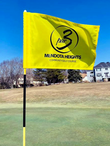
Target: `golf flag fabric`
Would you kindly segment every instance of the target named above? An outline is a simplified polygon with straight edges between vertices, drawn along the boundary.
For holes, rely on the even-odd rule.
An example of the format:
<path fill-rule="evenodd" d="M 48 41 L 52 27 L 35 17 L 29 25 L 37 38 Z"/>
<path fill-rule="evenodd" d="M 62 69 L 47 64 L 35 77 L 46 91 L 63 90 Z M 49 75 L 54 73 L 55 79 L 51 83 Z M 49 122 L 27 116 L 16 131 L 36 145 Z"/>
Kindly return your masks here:
<path fill-rule="evenodd" d="M 98 40 L 98 35 L 100 26 L 90 25 L 79 24 L 75 23 L 65 20 L 51 16 L 42 14 L 26 12 L 24 12 L 24 35 L 23 40 L 24 44 L 23 48 L 23 68 L 35 68 L 56 69 L 72 69 L 89 70 L 93 70 L 94 65 L 96 56 L 96 48 Z"/>

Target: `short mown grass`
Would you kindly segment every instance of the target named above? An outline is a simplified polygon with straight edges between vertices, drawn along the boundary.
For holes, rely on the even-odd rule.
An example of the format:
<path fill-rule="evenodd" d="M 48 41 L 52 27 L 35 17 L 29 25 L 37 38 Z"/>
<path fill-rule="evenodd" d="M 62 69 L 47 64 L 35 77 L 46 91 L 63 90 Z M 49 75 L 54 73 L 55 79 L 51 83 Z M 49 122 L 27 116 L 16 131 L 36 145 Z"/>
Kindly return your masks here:
<path fill-rule="evenodd" d="M 53 107 L 55 108 L 49 107 L 43 107 L 41 108 L 27 108 L 26 139 L 26 146 L 109 146 L 110 144 L 110 109 L 91 109 L 87 108 L 83 109 L 77 108 L 67 108 L 63 107 L 61 108 Z M 0 146 L 21 146 L 22 144 L 22 109 L 20 108 L 3 108 L 5 109 L 0 109 Z"/>
<path fill-rule="evenodd" d="M 26 128 L 26 146 L 110 146 L 110 82 L 104 83 L 89 83 L 69 84 L 51 85 L 53 86 L 41 87 L 27 88 L 27 105 Z M 21 87 L 20 89 L 16 89 L 0 90 L 0 146 L 22 146 L 23 140 L 23 125 L 23 117 L 22 113 L 23 101 L 23 90 Z"/>

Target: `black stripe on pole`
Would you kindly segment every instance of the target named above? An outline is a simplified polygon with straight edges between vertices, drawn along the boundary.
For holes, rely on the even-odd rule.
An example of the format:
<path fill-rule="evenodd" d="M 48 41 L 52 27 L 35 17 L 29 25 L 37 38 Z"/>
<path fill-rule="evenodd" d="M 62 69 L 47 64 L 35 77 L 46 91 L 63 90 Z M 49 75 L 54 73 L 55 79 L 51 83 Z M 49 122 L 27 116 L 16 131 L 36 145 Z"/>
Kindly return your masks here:
<path fill-rule="evenodd" d="M 24 75 L 24 86 L 23 91 L 24 89 L 23 96 L 23 127 L 27 126 L 26 125 L 26 75 Z"/>

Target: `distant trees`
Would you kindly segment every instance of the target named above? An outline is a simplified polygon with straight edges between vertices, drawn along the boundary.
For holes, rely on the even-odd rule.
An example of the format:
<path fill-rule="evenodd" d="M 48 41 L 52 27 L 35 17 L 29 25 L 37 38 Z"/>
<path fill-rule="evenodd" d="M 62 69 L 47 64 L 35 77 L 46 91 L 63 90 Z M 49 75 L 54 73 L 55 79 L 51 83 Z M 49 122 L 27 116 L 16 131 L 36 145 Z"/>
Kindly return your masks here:
<path fill-rule="evenodd" d="M 26 82 L 29 87 L 31 85 L 33 80 L 38 81 L 45 82 L 46 80 L 49 84 L 54 83 L 66 82 L 64 81 L 66 80 L 70 82 L 77 82 L 81 80 L 82 79 L 80 75 L 80 71 L 78 70 L 68 70 L 52 69 L 37 69 L 31 70 L 33 69 L 27 69 L 26 74 L 27 75 L 26 78 L 27 82 Z M 14 84 L 14 87 L 18 87 L 19 82 L 21 82 L 22 81 L 21 85 L 22 84 L 23 86 L 23 62 L 22 59 L 16 58 L 9 61 L 4 61 L 1 63 L 0 64 L 0 88 L 4 89 L 8 88 L 12 88 Z M 20 78 L 20 81 L 19 80 Z"/>
<path fill-rule="evenodd" d="M 34 77 L 34 74 L 33 69 L 26 69 L 26 82 L 27 86 L 32 86 L 32 82 Z"/>
<path fill-rule="evenodd" d="M 22 60 L 18 58 L 14 58 L 16 59 L 13 59 L 9 61 L 4 61 L 1 63 L 0 64 L 0 88 L 11 88 L 13 87 L 13 83 L 15 80 L 15 86 L 17 86 L 18 79 L 21 74 L 23 73 Z"/>
<path fill-rule="evenodd" d="M 41 69 L 35 69 L 34 72 L 34 79 L 38 81 L 42 81 L 40 82 L 45 81 L 47 81 L 49 84 L 54 83 L 62 82 L 64 80 L 65 76 L 63 74 L 63 70 L 55 69 L 49 69 L 45 70 Z"/>
<path fill-rule="evenodd" d="M 80 71 L 78 70 L 74 70 L 70 69 L 69 71 L 68 69 L 68 76 L 69 82 L 74 82 L 72 81 L 76 82 L 81 81 L 82 77 L 81 78 Z"/>
<path fill-rule="evenodd" d="M 45 74 L 46 74 L 46 80 L 47 80 L 49 84 L 54 83 L 58 83 L 63 81 L 65 77 L 63 74 L 63 71 L 59 69 L 48 69 Z"/>
<path fill-rule="evenodd" d="M 74 82 L 72 81 L 76 82 L 81 81 L 82 77 L 81 78 L 80 71 L 78 70 L 71 70 L 71 69 L 67 71 L 66 70 L 54 69 L 49 69 L 45 70 L 39 69 L 35 69 L 34 72 L 34 79 L 38 81 L 47 81 L 49 84 L 54 83 L 59 83 L 63 81 L 65 80 L 63 79 L 68 79 L 69 81 L 70 82 Z"/>
<path fill-rule="evenodd" d="M 45 75 L 46 71 L 42 69 L 36 69 L 33 71 L 34 75 L 34 80 L 38 81 L 42 81 L 40 82 L 45 81 L 46 75 L 46 73 Z"/>
<path fill-rule="evenodd" d="M 9 70 L 8 72 L 9 68 L 9 61 L 5 61 L 1 63 L 0 66 L 0 88 L 4 88 L 2 89 L 6 88 L 9 88 L 10 84 Z"/>
<path fill-rule="evenodd" d="M 23 75 L 23 67 L 22 63 L 23 65 L 22 61 L 23 63 L 22 59 L 16 58 L 14 60 L 13 58 L 10 62 L 10 71 L 8 72 L 10 72 L 11 86 L 12 88 L 13 86 L 13 81 L 15 81 L 15 87 L 17 87 L 18 81 L 19 78 L 22 73 Z"/>

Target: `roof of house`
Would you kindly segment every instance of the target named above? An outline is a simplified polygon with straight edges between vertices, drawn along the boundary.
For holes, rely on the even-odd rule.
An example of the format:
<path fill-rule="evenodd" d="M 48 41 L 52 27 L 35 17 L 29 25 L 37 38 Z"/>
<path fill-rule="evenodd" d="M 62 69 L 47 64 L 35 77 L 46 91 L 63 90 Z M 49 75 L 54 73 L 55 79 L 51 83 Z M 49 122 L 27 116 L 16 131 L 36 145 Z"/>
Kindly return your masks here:
<path fill-rule="evenodd" d="M 105 62 L 107 63 L 103 62 L 100 63 L 93 68 L 101 68 L 110 67 L 110 62 Z"/>

